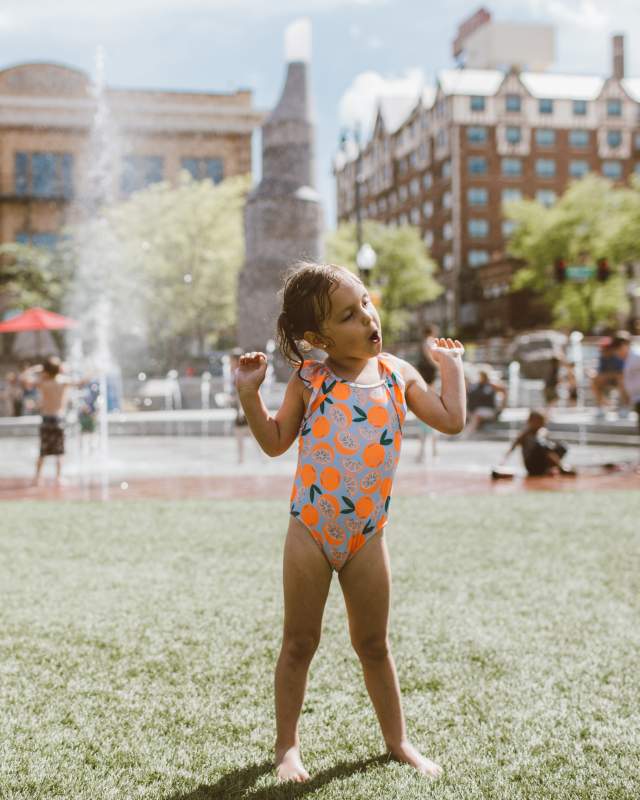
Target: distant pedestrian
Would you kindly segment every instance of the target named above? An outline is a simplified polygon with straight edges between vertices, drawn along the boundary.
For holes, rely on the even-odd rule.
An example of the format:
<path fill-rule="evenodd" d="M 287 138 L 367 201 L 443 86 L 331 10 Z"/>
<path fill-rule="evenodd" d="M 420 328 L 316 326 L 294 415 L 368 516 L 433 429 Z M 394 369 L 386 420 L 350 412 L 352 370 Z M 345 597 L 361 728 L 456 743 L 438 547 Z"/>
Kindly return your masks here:
<path fill-rule="evenodd" d="M 628 343 L 622 350 L 625 360 L 625 364 L 623 374 L 624 387 L 630 403 L 634 408 L 637 415 L 638 432 L 640 435 L 640 350 L 631 346 L 630 339 Z"/>
<path fill-rule="evenodd" d="M 613 389 L 617 390 L 621 407 L 626 407 L 628 403 L 628 397 L 625 389 L 623 376 L 626 356 L 630 346 L 630 335 L 624 331 L 620 331 L 613 336 L 606 339 L 601 343 L 601 347 L 597 371 L 592 380 L 592 388 L 597 406 L 596 414 L 603 417 L 609 402 L 608 393 Z"/>
<path fill-rule="evenodd" d="M 20 417 L 23 412 L 23 388 L 16 372 L 7 372 L 4 393 L 4 407 L 3 411 L 6 416 Z"/>
<path fill-rule="evenodd" d="M 418 361 L 416 367 L 429 389 L 434 389 L 438 377 L 438 367 L 431 352 L 439 332 L 437 326 L 429 324 L 424 326 Z M 418 428 L 419 449 L 416 458 L 416 463 L 423 463 L 425 459 L 427 438 L 431 438 L 431 451 L 433 456 L 437 456 L 437 431 L 418 418 L 417 422 Z"/>
<path fill-rule="evenodd" d="M 506 399 L 506 388 L 501 382 L 491 379 L 488 367 L 478 371 L 478 381 L 470 386 L 467 396 L 467 425 L 465 431 L 465 437 L 471 435 L 481 428 L 485 423 L 497 420 L 501 409 Z"/>
<path fill-rule="evenodd" d="M 61 483 L 62 462 L 65 450 L 64 431 L 65 415 L 69 388 L 76 383 L 61 373 L 61 363 L 58 357 L 49 357 L 43 364 L 28 368 L 21 375 L 21 379 L 31 384 L 39 390 L 41 398 L 40 407 L 42 420 L 40 428 L 40 453 L 36 463 L 36 468 L 33 484 L 39 486 L 44 459 L 49 456 L 54 456 L 56 460 L 56 471 L 55 476 L 56 486 Z"/>
<path fill-rule="evenodd" d="M 231 387 L 232 395 L 232 405 L 235 411 L 234 426 L 234 433 L 236 441 L 237 453 L 237 463 L 241 465 L 244 461 L 245 451 L 245 440 L 249 432 L 247 419 L 242 406 L 239 400 L 235 382 L 235 375 L 240 363 L 240 358 L 243 353 L 242 348 L 235 348 L 231 351 L 230 358 L 230 366 L 232 381 Z"/>
<path fill-rule="evenodd" d="M 525 427 L 510 447 L 503 460 L 503 464 L 517 447 L 521 448 L 523 461 L 529 476 L 541 476 L 554 474 L 575 475 L 575 470 L 563 464 L 563 459 L 567 452 L 566 446 L 562 443 L 550 439 L 545 428 L 546 418 L 542 411 L 531 411 Z"/>

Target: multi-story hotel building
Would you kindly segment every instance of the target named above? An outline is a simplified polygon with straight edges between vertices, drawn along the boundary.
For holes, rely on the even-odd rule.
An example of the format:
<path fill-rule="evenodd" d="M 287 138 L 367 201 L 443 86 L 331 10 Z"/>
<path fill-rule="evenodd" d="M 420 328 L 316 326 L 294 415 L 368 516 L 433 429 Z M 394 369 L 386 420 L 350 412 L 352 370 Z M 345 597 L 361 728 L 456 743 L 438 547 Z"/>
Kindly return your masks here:
<path fill-rule="evenodd" d="M 60 65 L 35 63 L 14 66 L 0 71 L 0 243 L 16 241 L 41 245 L 51 245 L 86 193 L 89 171 L 89 138 L 97 104 L 91 83 L 86 73 Z M 251 133 L 262 122 L 262 114 L 253 107 L 250 90 L 240 90 L 227 94 L 106 88 L 106 98 L 118 140 L 118 167 L 114 170 L 112 196 L 123 198 L 132 192 L 156 181 L 175 181 L 181 170 L 186 170 L 198 179 L 208 177 L 217 182 L 224 177 L 251 172 Z"/>
<path fill-rule="evenodd" d="M 359 177 L 361 217 L 395 225 L 416 225 L 440 269 L 437 276 L 446 291 L 426 309 L 426 316 L 447 331 L 469 335 L 501 334 L 533 324 L 524 304 L 508 298 L 511 274 L 517 266 L 508 255 L 509 222 L 503 218 L 503 202 L 518 198 L 534 198 L 549 206 L 571 182 L 593 171 L 621 184 L 640 171 L 640 79 L 624 77 L 623 38 L 614 36 L 613 74 L 607 78 L 522 70 L 516 65 L 503 65 L 503 69 L 465 67 L 440 71 L 434 88 L 426 88 L 416 102 L 393 98 L 380 102 L 372 136 L 361 150 L 351 143 L 341 150 L 333 164 L 337 185 L 337 214 L 339 222 L 356 219 L 356 181 Z M 475 25 L 476 38 L 486 27 L 486 19 Z M 494 51 L 489 59 L 485 48 L 485 63 L 500 62 Z M 464 35 L 455 41 L 459 54 Z M 513 36 L 505 38 L 513 47 Z"/>

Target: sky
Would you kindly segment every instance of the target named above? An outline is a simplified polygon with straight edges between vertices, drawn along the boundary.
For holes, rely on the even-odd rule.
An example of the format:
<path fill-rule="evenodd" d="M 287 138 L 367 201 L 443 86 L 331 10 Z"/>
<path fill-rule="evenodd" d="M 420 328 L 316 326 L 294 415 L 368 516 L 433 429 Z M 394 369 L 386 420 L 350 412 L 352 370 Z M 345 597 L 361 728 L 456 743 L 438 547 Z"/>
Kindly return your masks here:
<path fill-rule="evenodd" d="M 352 128 L 358 119 L 366 125 L 373 114 L 376 93 L 417 90 L 421 82 L 434 83 L 436 71 L 453 66 L 451 46 L 458 24 L 482 4 L 465 0 L 355 0 L 111 0 L 100 2 L 88 0 L 0 0 L 0 68 L 31 61 L 52 61 L 79 68 L 93 76 L 96 48 L 101 44 L 105 49 L 107 84 L 118 87 L 213 91 L 231 91 L 243 87 L 253 89 L 255 106 L 266 111 L 275 104 L 281 92 L 285 70 L 283 37 L 286 25 L 303 15 L 311 19 L 313 32 L 312 85 L 316 122 L 316 173 L 329 227 L 334 225 L 335 203 L 331 166 L 342 126 Z M 640 0 L 489 0 L 484 4 L 498 21 L 535 21 L 556 26 L 556 72 L 610 75 L 611 33 L 625 33 L 627 75 L 640 77 Z"/>

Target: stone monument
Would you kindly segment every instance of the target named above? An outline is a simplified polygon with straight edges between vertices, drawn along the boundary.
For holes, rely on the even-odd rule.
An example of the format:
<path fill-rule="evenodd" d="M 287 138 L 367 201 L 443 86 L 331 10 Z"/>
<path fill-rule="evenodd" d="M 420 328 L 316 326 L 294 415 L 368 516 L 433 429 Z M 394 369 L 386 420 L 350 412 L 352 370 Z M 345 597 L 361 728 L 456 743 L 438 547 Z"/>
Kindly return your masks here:
<path fill-rule="evenodd" d="M 278 103 L 262 127 L 262 178 L 249 195 L 245 210 L 245 263 L 239 275 L 238 294 L 238 338 L 241 349 L 265 351 L 268 341 L 276 338 L 276 323 L 280 308 L 279 292 L 284 274 L 292 264 L 301 259 L 319 260 L 322 254 L 323 215 L 319 195 L 314 186 L 314 130 L 309 84 L 309 66 L 311 46 L 310 21 L 303 19 L 290 24 L 285 33 L 285 47 L 288 65 L 284 88 Z"/>

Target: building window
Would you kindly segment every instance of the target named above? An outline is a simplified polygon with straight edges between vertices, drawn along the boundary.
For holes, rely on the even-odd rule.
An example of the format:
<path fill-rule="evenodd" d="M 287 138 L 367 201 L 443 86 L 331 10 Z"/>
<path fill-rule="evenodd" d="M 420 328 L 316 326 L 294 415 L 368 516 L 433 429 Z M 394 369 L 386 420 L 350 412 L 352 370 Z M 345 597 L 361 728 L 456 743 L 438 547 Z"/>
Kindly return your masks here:
<path fill-rule="evenodd" d="M 615 180 L 619 180 L 622 176 L 623 172 L 622 166 L 622 162 L 611 160 L 609 161 L 603 161 L 602 166 L 602 172 L 605 177 Z"/>
<path fill-rule="evenodd" d="M 507 94 L 505 100 L 505 108 L 507 112 L 521 112 L 521 96 L 517 94 Z"/>
<path fill-rule="evenodd" d="M 503 158 L 501 163 L 502 175 L 509 177 L 518 177 L 522 175 L 522 163 L 521 159 L 513 158 Z"/>
<path fill-rule="evenodd" d="M 489 233 L 489 221 L 483 219 L 472 218 L 468 220 L 468 233 L 471 238 L 486 238 Z"/>
<path fill-rule="evenodd" d="M 453 269 L 454 263 L 454 258 L 452 253 L 446 253 L 443 258 L 443 268 L 445 271 L 449 271 Z"/>
<path fill-rule="evenodd" d="M 590 135 L 588 131 L 580 129 L 577 129 L 569 131 L 569 143 L 572 148 L 588 148 L 590 141 Z"/>
<path fill-rule="evenodd" d="M 488 170 L 488 163 L 486 157 L 470 157 L 468 160 L 468 170 L 469 174 L 476 175 L 482 175 L 487 174 Z"/>
<path fill-rule="evenodd" d="M 380 199 L 378 203 L 379 211 L 382 213 L 386 212 L 387 208 L 387 201 L 385 197 L 381 198 Z"/>
<path fill-rule="evenodd" d="M 406 173 L 408 168 L 407 161 L 404 157 L 398 161 L 398 170 L 400 175 L 402 175 Z"/>
<path fill-rule="evenodd" d="M 553 100 L 546 98 L 539 100 L 539 114 L 553 114 Z"/>
<path fill-rule="evenodd" d="M 486 206 L 488 203 L 488 191 L 486 188 L 478 187 L 470 187 L 467 192 L 467 201 L 470 206 Z"/>
<path fill-rule="evenodd" d="M 546 207 L 551 207 L 555 203 L 556 199 L 556 194 L 553 190 L 545 189 L 541 189 L 536 192 L 536 198 L 537 202 Z"/>
<path fill-rule="evenodd" d="M 589 164 L 586 160 L 580 159 L 574 159 L 569 162 L 569 176 L 576 178 L 581 178 L 585 176 L 590 170 Z"/>
<path fill-rule="evenodd" d="M 422 208 L 425 219 L 428 219 L 432 217 L 434 212 L 434 207 L 433 202 L 429 201 L 423 204 Z"/>
<path fill-rule="evenodd" d="M 416 151 L 414 151 L 410 153 L 409 158 L 409 164 L 412 169 L 415 169 L 417 165 L 417 155 Z"/>
<path fill-rule="evenodd" d="M 429 189 L 432 185 L 433 184 L 433 180 L 432 176 L 430 172 L 428 172 L 424 174 L 423 179 L 423 186 L 425 189 Z"/>
<path fill-rule="evenodd" d="M 423 240 L 425 244 L 428 248 L 431 248 L 433 244 L 434 238 L 434 236 L 433 232 L 429 230 L 430 231 L 426 231 L 423 237 Z"/>
<path fill-rule="evenodd" d="M 504 238 L 509 238 L 513 233 L 516 229 L 517 225 L 517 221 L 507 219 L 502 221 L 502 234 Z"/>
<path fill-rule="evenodd" d="M 128 155 L 123 160 L 123 167 L 121 177 L 121 191 L 125 194 L 129 194 L 135 191 L 142 189 L 151 184 L 162 181 L 163 177 L 163 158 L 158 156 L 148 156 Z"/>
<path fill-rule="evenodd" d="M 469 266 L 475 268 L 483 265 L 489 263 L 489 253 L 487 250 L 477 249 L 473 249 L 468 251 L 467 260 Z"/>
<path fill-rule="evenodd" d="M 398 192 L 399 202 L 401 203 L 405 202 L 408 198 L 408 190 L 406 185 L 402 185 L 401 187 L 400 185 Z"/>
<path fill-rule="evenodd" d="M 556 172 L 556 163 L 554 159 L 537 159 L 535 163 L 535 169 L 537 177 L 546 178 L 551 178 L 555 176 Z"/>
<path fill-rule="evenodd" d="M 617 148 L 621 146 L 622 140 L 622 135 L 621 131 L 615 130 L 607 131 L 607 143 L 608 147 L 613 148 Z"/>
<path fill-rule="evenodd" d="M 453 227 L 451 223 L 447 222 L 443 227 L 443 238 L 446 240 L 451 240 L 453 237 Z"/>
<path fill-rule="evenodd" d="M 506 141 L 510 144 L 516 144 L 520 143 L 522 138 L 521 129 L 519 126 L 508 126 L 506 129 Z"/>
<path fill-rule="evenodd" d="M 438 133 L 436 139 L 436 145 L 438 149 L 446 148 L 448 143 L 448 138 L 446 129 L 441 129 Z"/>
<path fill-rule="evenodd" d="M 210 179 L 215 184 L 220 183 L 223 179 L 223 161 L 219 159 L 193 158 L 183 158 L 181 161 L 181 168 L 189 173 L 193 179 L 198 180 Z"/>
<path fill-rule="evenodd" d="M 573 100 L 573 114 L 576 116 L 585 116 L 587 113 L 587 101 L 583 100 Z"/>
<path fill-rule="evenodd" d="M 30 245 L 37 247 L 52 249 L 54 248 L 59 240 L 59 236 L 55 233 L 36 233 L 30 234 L 25 232 L 16 233 L 15 241 L 19 244 Z"/>
<path fill-rule="evenodd" d="M 468 143 L 473 144 L 485 144 L 487 141 L 487 128 L 484 126 L 471 126 L 467 128 L 467 139 Z"/>
<path fill-rule="evenodd" d="M 16 195 L 49 198 L 71 199 L 73 195 L 73 155 L 65 153 L 33 152 L 16 152 L 14 158 L 14 187 Z"/>
<path fill-rule="evenodd" d="M 521 200 L 522 198 L 522 194 L 521 190 L 514 188 L 507 188 L 502 190 L 501 197 L 502 203 L 506 203 Z"/>
<path fill-rule="evenodd" d="M 443 162 L 441 169 L 441 176 L 442 178 L 446 178 L 450 177 L 451 173 L 451 163 L 448 159 L 447 161 Z"/>
<path fill-rule="evenodd" d="M 538 146 L 546 147 L 555 145 L 556 141 L 556 135 L 555 130 L 546 128 L 536 129 L 535 136 L 535 141 Z"/>
<path fill-rule="evenodd" d="M 426 161 L 427 157 L 427 147 L 425 143 L 421 143 L 419 147 L 417 153 L 418 151 L 418 156 L 419 160 L 423 162 Z"/>
<path fill-rule="evenodd" d="M 391 192 L 389 196 L 389 206 L 390 208 L 394 208 L 396 206 L 397 202 L 397 196 L 395 192 Z"/>
<path fill-rule="evenodd" d="M 622 103 L 620 99 L 608 99 L 607 102 L 607 117 L 620 117 L 622 114 Z"/>
<path fill-rule="evenodd" d="M 639 176 L 640 176 L 640 162 L 636 162 L 634 168 L 634 173 Z"/>
<path fill-rule="evenodd" d="M 442 207 L 448 209 L 452 207 L 453 200 L 452 191 L 446 191 L 442 197 Z"/>
<path fill-rule="evenodd" d="M 419 179 L 415 178 L 410 181 L 409 188 L 410 194 L 413 196 L 417 196 L 420 192 L 420 184 Z"/>
<path fill-rule="evenodd" d="M 634 138 L 634 145 L 636 150 L 640 150 L 640 133 L 635 133 Z"/>
<path fill-rule="evenodd" d="M 486 104 L 486 98 L 483 96 L 470 96 L 470 111 L 484 111 Z"/>
<path fill-rule="evenodd" d="M 398 220 L 399 225 L 402 226 L 406 225 L 408 221 L 408 219 L 407 215 L 403 213 L 403 214 L 399 215 Z"/>
<path fill-rule="evenodd" d="M 410 219 L 412 224 L 417 226 L 420 222 L 420 212 L 419 208 L 412 208 L 410 214 Z"/>

